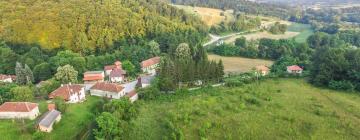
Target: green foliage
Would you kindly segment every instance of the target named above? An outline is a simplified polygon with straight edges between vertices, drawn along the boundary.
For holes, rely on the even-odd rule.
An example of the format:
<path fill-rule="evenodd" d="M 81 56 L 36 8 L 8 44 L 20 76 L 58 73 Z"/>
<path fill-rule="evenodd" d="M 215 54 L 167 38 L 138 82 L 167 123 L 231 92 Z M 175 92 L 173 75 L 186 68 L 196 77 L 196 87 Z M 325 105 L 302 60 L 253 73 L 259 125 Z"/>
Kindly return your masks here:
<path fill-rule="evenodd" d="M 37 44 L 46 50 L 62 49 L 64 48 L 85 55 L 112 50 L 116 47 L 116 43 L 121 40 L 131 40 L 141 38 L 146 38 L 153 39 L 165 46 L 169 46 L 173 43 L 169 40 L 162 40 L 171 34 L 174 38 L 178 38 L 185 42 L 198 43 L 202 42 L 207 29 L 200 20 L 160 1 L 156 0 L 114 1 L 110 0 L 100 1 L 83 0 L 75 1 L 52 1 L 48 2 L 40 1 L 34 1 L 31 5 L 21 0 L 5 1 L 1 3 L 0 10 L 3 16 L 0 26 L 2 30 L 1 35 L 5 41 L 17 44 Z M 18 5 L 20 7 L 14 7 L 11 12 L 6 10 L 14 5 Z M 31 15 L 26 14 L 31 11 Z M 22 8 L 29 9 L 24 11 Z M 177 44 L 181 42 L 174 42 Z M 76 69 L 80 72 L 82 70 Z"/>
<path fill-rule="evenodd" d="M 179 44 L 177 48 L 176 47 L 175 56 L 179 59 L 190 59 L 191 57 L 191 50 L 188 44 L 184 43 L 180 43 L 182 44 Z"/>
<path fill-rule="evenodd" d="M 276 22 L 273 26 L 270 27 L 269 32 L 273 34 L 284 34 L 287 30 L 287 25 L 285 24 L 280 24 L 280 22 Z"/>
<path fill-rule="evenodd" d="M 99 116 L 96 119 L 97 128 L 93 130 L 96 139 L 104 139 L 108 140 L 115 139 L 121 139 L 125 137 L 126 136 L 125 131 L 131 120 L 135 119 L 137 115 L 137 109 L 133 106 L 135 105 L 131 103 L 128 98 L 123 98 L 119 100 L 113 100 L 110 102 L 104 105 L 104 112 Z"/>
<path fill-rule="evenodd" d="M 239 46 L 240 48 L 245 47 L 247 46 L 246 42 L 246 38 L 244 37 L 239 37 L 241 38 L 236 38 L 235 42 L 235 46 Z"/>
<path fill-rule="evenodd" d="M 57 72 L 55 75 L 55 79 L 59 81 L 61 81 L 61 83 L 65 83 L 66 84 L 71 82 L 72 83 L 76 83 L 77 81 L 78 72 L 70 65 L 64 65 L 66 66 L 58 67 Z"/>
<path fill-rule="evenodd" d="M 43 132 L 37 131 L 32 135 L 32 139 L 35 140 L 44 140 L 45 138 L 45 133 Z"/>
<path fill-rule="evenodd" d="M 146 88 L 142 88 L 138 90 L 137 91 L 138 95 L 139 93 L 139 98 L 143 100 L 152 100 L 157 99 L 160 95 L 161 97 L 161 92 L 158 88 L 154 86 L 151 86 Z"/>
<path fill-rule="evenodd" d="M 51 66 L 49 63 L 43 62 L 45 63 L 41 63 L 35 66 L 33 70 L 34 75 L 36 83 L 37 82 L 38 82 L 46 80 L 52 77 Z"/>
<path fill-rule="evenodd" d="M 12 95 L 12 99 L 10 100 L 15 101 L 22 101 L 20 102 L 32 101 L 34 97 L 33 91 L 30 87 L 26 86 L 18 86 L 20 87 L 15 87 L 11 88 L 10 92 Z"/>
<path fill-rule="evenodd" d="M 49 63 L 50 64 L 53 66 L 51 67 L 53 71 L 57 70 L 60 66 L 70 65 L 74 67 L 74 69 L 80 73 L 81 73 L 85 72 L 86 66 L 86 62 L 85 58 L 80 55 L 80 54 L 72 52 L 73 51 L 67 50 L 65 51 L 61 51 L 57 53 L 57 55 L 50 58 Z"/>
<path fill-rule="evenodd" d="M 342 90 L 353 91 L 355 87 L 354 86 L 350 81 L 330 81 L 329 83 L 329 87 L 332 89 L 338 90 Z"/>
<path fill-rule="evenodd" d="M 38 97 L 39 96 L 44 97 L 46 99 L 48 96 L 48 94 L 57 89 L 61 84 L 61 82 L 57 81 L 54 79 L 48 79 L 50 80 L 43 81 L 40 83 L 41 84 L 37 86 Z"/>
<path fill-rule="evenodd" d="M 10 49 L 5 43 L 5 42 L 0 41 L 0 73 L 7 74 L 15 74 L 15 62 L 16 62 L 18 58 L 17 54 Z"/>
<path fill-rule="evenodd" d="M 154 40 L 150 41 L 147 45 L 149 48 L 149 52 L 152 56 L 156 56 L 160 55 L 161 51 L 160 49 L 160 45 L 155 41 Z"/>
<path fill-rule="evenodd" d="M 20 85 L 31 84 L 32 84 L 33 81 L 34 83 L 34 78 L 32 70 L 31 70 L 27 64 L 26 63 L 24 68 L 23 65 L 21 63 L 17 62 L 16 63 L 15 71 L 16 73 L 16 83 Z"/>
<path fill-rule="evenodd" d="M 255 18 L 251 17 L 241 14 L 240 14 L 236 16 L 236 20 L 227 23 L 223 22 L 219 25 L 215 25 L 210 28 L 210 31 L 211 33 L 220 34 L 224 32 L 235 32 L 248 31 L 254 29 L 259 28 L 261 24 L 261 20 L 259 18 Z"/>
<path fill-rule="evenodd" d="M 57 98 L 53 99 L 54 104 L 55 103 L 57 110 L 58 110 L 63 113 L 66 113 L 67 111 L 68 105 L 64 100 L 64 99 L 60 97 L 55 97 Z"/>
<path fill-rule="evenodd" d="M 127 73 L 127 75 L 131 76 L 135 76 L 136 72 L 135 66 L 129 61 L 127 60 L 122 62 L 122 67 Z"/>
<path fill-rule="evenodd" d="M 1 83 L 0 84 L 0 104 L 5 103 L 3 102 L 11 101 L 13 99 L 13 95 L 10 91 L 11 89 L 16 87 L 16 85 L 15 84 Z"/>

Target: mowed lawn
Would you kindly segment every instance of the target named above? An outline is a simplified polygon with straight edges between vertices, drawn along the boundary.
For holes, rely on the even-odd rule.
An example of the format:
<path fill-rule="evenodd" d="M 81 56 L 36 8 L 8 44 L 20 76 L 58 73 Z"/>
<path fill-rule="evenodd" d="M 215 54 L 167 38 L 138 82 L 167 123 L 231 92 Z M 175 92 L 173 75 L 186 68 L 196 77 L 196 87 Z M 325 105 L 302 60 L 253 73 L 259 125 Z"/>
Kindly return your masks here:
<path fill-rule="evenodd" d="M 82 137 L 82 133 L 87 133 L 87 128 L 94 120 L 96 116 L 93 112 L 94 112 L 99 104 L 101 99 L 96 97 L 88 96 L 85 102 L 77 104 L 69 104 L 69 106 L 66 113 L 62 114 L 62 118 L 60 122 L 54 125 L 54 130 L 50 133 L 45 134 L 45 139 L 50 140 L 78 139 Z M 32 139 L 33 127 L 35 127 L 35 121 L 37 120 L 31 121 L 28 120 L 23 123 L 19 120 L 15 121 L 11 120 L 0 120 L 0 140 L 15 140 L 19 139 L 24 140 L 28 140 Z M 46 106 L 45 102 L 40 102 L 40 110 L 45 111 Z"/>
<path fill-rule="evenodd" d="M 273 63 L 273 61 L 260 59 L 255 59 L 240 57 L 227 57 L 211 54 L 209 54 L 208 57 L 209 60 L 215 60 L 217 61 L 222 60 L 224 65 L 224 69 L 225 73 L 239 73 L 251 71 L 254 67 L 261 65 L 271 66 Z"/>
<path fill-rule="evenodd" d="M 311 29 L 311 25 L 305 24 L 293 23 L 288 27 L 288 31 L 295 32 L 300 32 L 299 34 L 294 37 L 296 42 L 302 43 L 306 42 L 308 37 L 312 35 L 313 33 L 314 35 L 314 31 Z"/>
<path fill-rule="evenodd" d="M 270 79 L 260 82 L 247 85 L 241 87 L 229 88 L 222 87 L 214 88 L 210 87 L 196 91 L 184 92 L 173 97 L 166 99 L 154 101 L 139 101 L 139 113 L 138 118 L 132 121 L 131 130 L 128 134 L 130 138 L 135 140 L 146 139 L 166 139 L 172 137 L 188 139 L 206 139 L 210 140 L 223 139 L 257 139 L 261 140 L 294 139 L 317 139 L 336 140 L 341 139 L 354 140 L 358 140 L 360 136 L 360 93 L 349 93 L 317 88 L 309 84 L 302 79 Z"/>

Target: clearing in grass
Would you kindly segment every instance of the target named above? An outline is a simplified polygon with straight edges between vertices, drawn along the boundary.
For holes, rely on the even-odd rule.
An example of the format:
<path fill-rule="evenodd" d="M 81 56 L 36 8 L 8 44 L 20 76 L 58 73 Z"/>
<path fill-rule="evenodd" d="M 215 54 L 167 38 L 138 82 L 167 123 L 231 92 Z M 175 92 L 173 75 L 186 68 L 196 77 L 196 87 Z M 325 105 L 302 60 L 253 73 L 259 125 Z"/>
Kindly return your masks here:
<path fill-rule="evenodd" d="M 251 71 L 254 67 L 261 65 L 270 66 L 273 64 L 273 61 L 269 60 L 258 59 L 254 59 L 241 57 L 227 57 L 211 54 L 209 54 L 208 57 L 209 60 L 214 60 L 219 61 L 217 60 L 222 60 L 224 65 L 224 69 L 225 73 L 229 74 L 230 73 L 239 73 Z"/>
<path fill-rule="evenodd" d="M 195 91 L 182 91 L 161 100 L 143 101 L 139 101 L 139 114 L 137 118 L 132 121 L 131 130 L 128 134 L 130 139 L 168 139 L 172 138 L 193 139 L 299 139 L 340 139 L 357 140 L 360 136 L 360 98 L 359 93 L 349 93 L 317 88 L 309 84 L 305 80 L 299 79 L 270 79 L 240 87 L 226 88 L 225 87 L 213 88 L 209 87 Z"/>

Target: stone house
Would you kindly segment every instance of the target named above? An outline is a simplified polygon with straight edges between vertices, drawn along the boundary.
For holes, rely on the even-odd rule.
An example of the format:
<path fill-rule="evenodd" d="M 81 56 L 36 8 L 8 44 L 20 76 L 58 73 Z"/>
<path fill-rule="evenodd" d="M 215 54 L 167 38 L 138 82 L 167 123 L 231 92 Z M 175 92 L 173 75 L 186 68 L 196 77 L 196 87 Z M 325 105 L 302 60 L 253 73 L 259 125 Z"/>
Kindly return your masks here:
<path fill-rule="evenodd" d="M 96 83 L 95 85 L 91 87 L 90 92 L 91 95 L 94 96 L 106 97 L 112 99 L 119 99 L 124 96 L 125 96 L 126 93 L 125 92 L 123 89 L 125 88 L 120 85 L 115 83 L 99 82 L 100 83 Z"/>
<path fill-rule="evenodd" d="M 28 119 L 32 120 L 36 118 L 40 113 L 39 110 L 38 105 L 37 103 L 25 102 L 4 102 L 0 107 L 0 119 Z"/>
<path fill-rule="evenodd" d="M 141 62 L 141 68 L 142 72 L 149 74 L 155 75 L 156 74 L 156 70 L 159 66 L 160 62 L 160 57 L 155 57 L 148 59 Z"/>
<path fill-rule="evenodd" d="M 65 100 L 66 102 L 71 103 L 76 103 L 84 101 L 86 99 L 85 94 L 85 88 L 83 86 L 79 85 L 78 85 L 66 84 L 68 85 L 63 85 L 51 93 L 49 94 L 49 98 L 52 99 L 59 97 Z"/>

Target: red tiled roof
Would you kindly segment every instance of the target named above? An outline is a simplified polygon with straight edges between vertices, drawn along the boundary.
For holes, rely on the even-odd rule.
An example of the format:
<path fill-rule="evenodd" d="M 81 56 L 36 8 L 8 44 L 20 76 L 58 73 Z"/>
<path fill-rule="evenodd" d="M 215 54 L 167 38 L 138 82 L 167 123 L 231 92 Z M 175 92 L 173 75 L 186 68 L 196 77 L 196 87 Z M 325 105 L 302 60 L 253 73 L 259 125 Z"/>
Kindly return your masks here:
<path fill-rule="evenodd" d="M 142 61 L 141 63 L 141 67 L 143 68 L 148 67 L 152 65 L 154 65 L 158 63 L 160 63 L 160 57 L 154 57 L 152 58 L 151 58 L 147 60 Z"/>
<path fill-rule="evenodd" d="M 92 85 L 91 89 L 101 90 L 104 91 L 115 92 L 117 93 L 123 90 L 125 88 L 120 85 L 114 83 L 98 82 L 100 83 L 96 83 L 93 87 Z"/>
<path fill-rule="evenodd" d="M 108 66 L 104 66 L 104 69 L 105 71 L 114 69 L 116 66 L 114 65 L 106 65 Z"/>
<path fill-rule="evenodd" d="M 121 69 L 113 69 L 110 73 L 110 77 L 121 77 L 127 73 L 123 70 Z"/>
<path fill-rule="evenodd" d="M 6 102 L 0 106 L 0 112 L 29 112 L 33 110 L 34 108 L 38 107 L 38 104 L 37 103 L 23 102 Z"/>
<path fill-rule="evenodd" d="M 297 65 L 291 65 L 293 66 L 288 66 L 287 69 L 293 71 L 299 71 L 304 70 L 302 68 Z"/>
<path fill-rule="evenodd" d="M 256 70 L 261 71 L 269 71 L 270 70 L 267 66 L 261 65 L 260 66 L 256 66 Z"/>
<path fill-rule="evenodd" d="M 55 110 L 56 108 L 55 104 L 54 103 L 50 103 L 49 105 L 48 103 L 48 110 L 50 111 L 51 110 Z"/>
<path fill-rule="evenodd" d="M 0 74 L 0 80 L 4 80 L 10 78 L 13 80 L 15 79 L 13 77 L 15 76 L 7 75 Z"/>
<path fill-rule="evenodd" d="M 95 76 L 85 76 L 83 79 L 83 81 L 89 81 L 102 80 L 104 79 L 102 75 L 99 75 Z"/>
<path fill-rule="evenodd" d="M 51 99 L 56 97 L 60 97 L 64 99 L 65 100 L 69 100 L 70 96 L 70 95 L 78 93 L 82 90 L 83 86 L 79 85 L 66 85 L 62 86 L 57 89 L 51 93 L 49 94 L 49 98 Z"/>
<path fill-rule="evenodd" d="M 130 98 L 136 95 L 137 94 L 135 90 L 133 90 L 126 95 L 126 96 L 130 97 Z"/>

